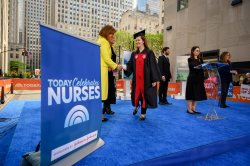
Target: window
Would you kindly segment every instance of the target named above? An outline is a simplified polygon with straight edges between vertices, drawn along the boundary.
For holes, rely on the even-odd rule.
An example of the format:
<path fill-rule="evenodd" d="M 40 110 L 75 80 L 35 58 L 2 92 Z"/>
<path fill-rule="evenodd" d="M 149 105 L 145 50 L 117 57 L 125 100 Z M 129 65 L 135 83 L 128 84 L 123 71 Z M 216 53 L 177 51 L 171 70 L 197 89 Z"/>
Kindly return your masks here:
<path fill-rule="evenodd" d="M 177 11 L 179 11 L 188 7 L 188 0 L 178 0 L 177 3 Z"/>

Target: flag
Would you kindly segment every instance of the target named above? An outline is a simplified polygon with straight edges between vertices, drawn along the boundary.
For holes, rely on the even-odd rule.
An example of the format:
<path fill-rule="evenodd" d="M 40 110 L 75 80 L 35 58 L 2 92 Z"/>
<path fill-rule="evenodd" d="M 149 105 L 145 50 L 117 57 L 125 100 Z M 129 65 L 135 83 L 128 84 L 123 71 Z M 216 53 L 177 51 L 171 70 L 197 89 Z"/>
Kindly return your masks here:
<path fill-rule="evenodd" d="M 32 59 L 32 53 L 30 52 L 28 52 L 28 59 Z"/>

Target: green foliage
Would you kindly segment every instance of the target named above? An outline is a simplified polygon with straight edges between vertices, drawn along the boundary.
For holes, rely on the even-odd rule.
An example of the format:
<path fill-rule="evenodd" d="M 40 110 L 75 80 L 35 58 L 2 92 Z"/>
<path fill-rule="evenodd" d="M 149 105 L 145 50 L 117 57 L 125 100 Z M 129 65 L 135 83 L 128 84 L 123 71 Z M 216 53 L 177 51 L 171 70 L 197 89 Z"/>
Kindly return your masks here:
<path fill-rule="evenodd" d="M 149 34 L 151 33 L 147 34 L 146 32 L 146 37 L 148 42 L 149 48 L 152 49 L 157 57 L 161 54 L 161 51 L 163 47 L 163 35 L 162 33 L 156 34 Z"/>
<path fill-rule="evenodd" d="M 10 68 L 10 72 L 14 71 L 19 72 L 23 72 L 24 70 L 27 66 L 28 65 L 19 61 L 10 61 L 10 65 L 9 63 Z"/>
<path fill-rule="evenodd" d="M 24 72 L 25 70 L 28 66 L 28 65 L 19 61 L 10 61 L 9 66 L 9 72 L 4 74 L 5 77 L 20 78 L 31 78 L 32 74 L 34 74 L 34 71 L 33 73 L 31 72 Z"/>
<path fill-rule="evenodd" d="M 119 46 L 121 46 L 121 51 L 125 50 L 130 51 L 132 51 L 133 45 L 133 35 L 125 31 L 117 31 L 115 35 L 116 35 L 116 41 L 114 45 L 114 49 L 117 55 L 119 52 Z M 149 48 L 153 50 L 156 56 L 158 57 L 158 56 L 161 52 L 161 50 L 163 46 L 163 35 L 162 33 L 156 34 L 146 33 L 146 37 L 148 42 Z M 135 45 L 134 48 L 136 48 Z"/>
<path fill-rule="evenodd" d="M 34 73 L 35 72 L 31 73 L 33 72 L 18 72 L 14 70 L 12 71 L 11 71 L 7 73 L 4 74 L 5 77 L 16 78 L 31 78 Z"/>
<path fill-rule="evenodd" d="M 119 46 L 121 46 L 121 49 L 124 50 L 131 51 L 132 49 L 133 39 L 131 34 L 125 31 L 117 31 L 115 35 L 116 37 L 116 41 L 114 45 L 114 50 L 118 55 L 119 50 Z"/>

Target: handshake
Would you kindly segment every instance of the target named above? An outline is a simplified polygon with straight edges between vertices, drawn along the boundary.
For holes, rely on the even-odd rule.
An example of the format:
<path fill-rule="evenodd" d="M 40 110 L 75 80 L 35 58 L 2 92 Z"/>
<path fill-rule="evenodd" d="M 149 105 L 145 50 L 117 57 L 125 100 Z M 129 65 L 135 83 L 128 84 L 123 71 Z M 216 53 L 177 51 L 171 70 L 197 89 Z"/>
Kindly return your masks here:
<path fill-rule="evenodd" d="M 117 66 L 117 70 L 126 70 L 127 66 L 126 65 L 122 65 L 118 64 Z"/>

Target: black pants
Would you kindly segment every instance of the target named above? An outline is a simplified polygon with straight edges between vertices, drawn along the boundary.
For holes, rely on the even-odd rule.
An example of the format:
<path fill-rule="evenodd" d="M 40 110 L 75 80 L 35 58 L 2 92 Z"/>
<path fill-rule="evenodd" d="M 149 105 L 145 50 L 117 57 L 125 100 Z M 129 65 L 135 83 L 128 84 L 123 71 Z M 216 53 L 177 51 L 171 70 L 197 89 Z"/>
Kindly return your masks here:
<path fill-rule="evenodd" d="M 230 83 L 231 82 L 221 82 L 221 94 L 219 104 L 219 106 L 225 106 L 226 104 L 226 98 L 227 96 Z"/>
<path fill-rule="evenodd" d="M 140 103 L 141 103 L 141 106 L 142 106 L 143 102 L 142 94 L 140 93 L 139 101 L 138 101 L 138 106 L 140 106 Z M 146 104 L 146 108 L 143 108 L 141 107 L 141 114 L 146 114 L 146 110 L 147 110 L 147 104 Z M 139 102 L 141 102 L 139 103 Z"/>
<path fill-rule="evenodd" d="M 141 114 L 146 114 L 146 112 L 147 108 L 141 108 Z"/>
<path fill-rule="evenodd" d="M 167 95 L 168 85 L 169 81 L 160 81 L 159 92 L 158 91 L 159 98 L 159 102 L 167 102 Z"/>

